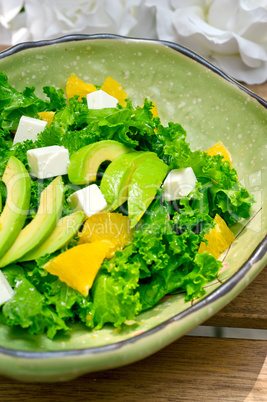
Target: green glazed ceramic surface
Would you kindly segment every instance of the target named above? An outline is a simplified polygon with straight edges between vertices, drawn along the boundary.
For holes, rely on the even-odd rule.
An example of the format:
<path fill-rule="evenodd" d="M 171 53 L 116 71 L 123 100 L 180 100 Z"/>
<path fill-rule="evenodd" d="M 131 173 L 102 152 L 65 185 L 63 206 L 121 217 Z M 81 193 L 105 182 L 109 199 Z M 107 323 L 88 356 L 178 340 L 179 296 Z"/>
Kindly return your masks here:
<path fill-rule="evenodd" d="M 225 265 L 217 280 L 206 286 L 206 295 L 192 305 L 184 302 L 183 294 L 167 297 L 151 310 L 141 314 L 119 331 L 107 326 L 99 331 L 90 331 L 81 325 L 75 325 L 71 332 L 52 341 L 43 336 L 31 336 L 22 330 L 8 328 L 0 325 L 0 373 L 20 380 L 31 381 L 61 381 L 71 379 L 88 372 L 112 368 L 136 361 L 150 355 L 188 332 L 221 309 L 244 289 L 266 265 L 266 223 L 267 219 L 266 172 L 266 127 L 267 119 L 266 102 L 239 87 L 232 81 L 224 78 L 220 72 L 191 52 L 172 44 L 101 35 L 97 36 L 73 36 L 54 41 L 21 45 L 1 54 L 0 70 L 8 75 L 10 83 L 20 90 L 27 86 L 35 86 L 37 95 L 42 96 L 42 86 L 54 85 L 58 88 L 65 88 L 67 78 L 72 73 L 89 82 L 101 84 L 107 76 L 111 76 L 122 84 L 129 97 L 137 104 L 141 105 L 146 97 L 156 102 L 162 122 L 177 121 L 186 129 L 192 149 L 205 150 L 221 139 L 230 151 L 241 182 L 254 194 L 257 202 L 253 207 L 250 219 L 231 227 L 238 238 L 221 257 Z"/>

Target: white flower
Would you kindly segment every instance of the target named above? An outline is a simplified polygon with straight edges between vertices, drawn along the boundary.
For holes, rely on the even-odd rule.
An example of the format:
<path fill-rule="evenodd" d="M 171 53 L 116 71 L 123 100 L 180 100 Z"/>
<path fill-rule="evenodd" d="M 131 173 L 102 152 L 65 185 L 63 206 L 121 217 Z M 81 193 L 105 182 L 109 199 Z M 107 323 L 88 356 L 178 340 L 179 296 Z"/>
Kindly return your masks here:
<path fill-rule="evenodd" d="M 17 16 L 22 8 L 23 4 L 23 0 L 0 0 L 0 32 L 1 44 L 8 45 L 12 45 L 17 42 L 13 39 L 13 35 L 17 33 L 17 29 L 13 25 L 13 21 Z"/>
<path fill-rule="evenodd" d="M 11 33 L 0 21 L 0 32 L 1 44 L 6 45 L 11 45 L 12 43 L 12 38 Z"/>
<path fill-rule="evenodd" d="M 7 28 L 8 28 L 10 21 L 12 21 L 20 11 L 22 8 L 23 4 L 23 0 L 1 0 L 0 3 L 0 20 L 1 24 Z"/>
<path fill-rule="evenodd" d="M 171 8 L 161 9 L 157 12 L 157 32 L 159 38 L 179 43 L 193 50 L 236 79 L 250 84 L 263 83 L 267 78 L 267 0 L 171 0 Z M 151 4 L 158 1 L 149 0 Z"/>
<path fill-rule="evenodd" d="M 128 36 L 130 35 L 133 28 L 137 23 L 137 19 L 133 16 L 134 11 L 138 9 L 137 13 L 139 17 L 142 6 L 142 0 L 75 0 L 25 0 L 25 9 L 27 17 L 27 23 L 32 40 L 48 39 L 72 33 L 84 33 L 88 34 L 101 33 L 111 33 Z M 134 31 L 138 36 L 138 31 Z"/>

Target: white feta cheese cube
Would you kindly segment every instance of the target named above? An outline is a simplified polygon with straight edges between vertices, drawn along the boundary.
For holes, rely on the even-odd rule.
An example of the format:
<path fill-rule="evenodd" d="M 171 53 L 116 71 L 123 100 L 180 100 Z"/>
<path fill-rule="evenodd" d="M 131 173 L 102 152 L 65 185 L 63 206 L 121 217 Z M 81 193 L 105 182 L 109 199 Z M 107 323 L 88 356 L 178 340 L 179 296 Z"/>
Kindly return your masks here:
<path fill-rule="evenodd" d="M 45 147 L 41 148 L 33 149 L 27 151 L 27 155 L 28 163 L 30 167 L 30 173 L 31 175 L 40 179 L 43 179 L 67 174 L 67 169 L 69 162 L 69 152 L 66 148 L 56 145 L 54 146 Z"/>
<path fill-rule="evenodd" d="M 42 120 L 37 119 L 26 116 L 22 116 L 19 122 L 19 124 L 13 141 L 13 145 L 19 142 L 24 142 L 22 141 L 30 140 L 34 141 L 37 139 L 37 135 L 43 131 L 47 124 L 47 122 Z"/>
<path fill-rule="evenodd" d="M 70 205 L 75 211 L 80 210 L 84 212 L 87 217 L 89 217 L 105 209 L 107 205 L 106 201 L 100 189 L 96 184 L 92 184 L 82 189 L 77 191 L 70 196 L 67 200 Z"/>
<path fill-rule="evenodd" d="M 0 306 L 7 301 L 13 297 L 14 292 L 12 288 L 7 280 L 1 270 L 0 271 Z"/>
<path fill-rule="evenodd" d="M 197 181 L 196 177 L 192 168 L 188 166 L 188 168 L 175 169 L 169 172 L 162 186 L 164 191 L 162 196 L 166 201 L 170 201 L 175 200 L 188 195 L 194 188 Z"/>
<path fill-rule="evenodd" d="M 95 109 L 110 108 L 114 108 L 117 106 L 118 100 L 114 97 L 110 95 L 102 90 L 98 90 L 88 94 L 87 97 L 87 104 L 89 109 Z"/>

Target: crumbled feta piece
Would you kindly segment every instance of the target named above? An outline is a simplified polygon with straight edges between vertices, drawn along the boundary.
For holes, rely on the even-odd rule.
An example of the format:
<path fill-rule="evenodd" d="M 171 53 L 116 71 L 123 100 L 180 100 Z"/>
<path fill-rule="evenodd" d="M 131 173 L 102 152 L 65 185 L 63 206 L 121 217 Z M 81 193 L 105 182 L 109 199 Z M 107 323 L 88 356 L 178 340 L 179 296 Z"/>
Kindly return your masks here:
<path fill-rule="evenodd" d="M 0 306 L 7 301 L 13 297 L 14 292 L 12 288 L 4 275 L 0 269 Z"/>
<path fill-rule="evenodd" d="M 167 201 L 171 201 L 188 195 L 194 188 L 197 180 L 192 168 L 188 166 L 188 168 L 175 169 L 169 172 L 162 186 L 164 191 L 162 197 Z"/>
<path fill-rule="evenodd" d="M 19 124 L 13 141 L 13 145 L 19 142 L 22 142 L 28 140 L 36 141 L 37 137 L 37 135 L 43 131 L 47 124 L 47 122 L 42 120 L 37 119 L 26 116 L 22 116 L 19 122 Z"/>
<path fill-rule="evenodd" d="M 105 209 L 107 205 L 106 201 L 100 189 L 96 184 L 93 184 L 75 192 L 68 198 L 68 202 L 72 208 L 76 211 L 77 210 L 82 210 L 88 218 L 89 217 Z"/>
<path fill-rule="evenodd" d="M 33 149 L 27 151 L 27 155 L 28 163 L 30 167 L 30 174 L 35 177 L 42 179 L 67 174 L 67 169 L 69 161 L 69 151 L 65 148 L 61 146 L 55 145 L 53 146 L 45 147 L 41 148 Z"/>
<path fill-rule="evenodd" d="M 98 90 L 88 94 L 87 97 L 87 104 L 89 109 L 95 109 L 110 108 L 114 108 L 117 106 L 118 100 L 114 97 L 110 95 L 102 90 Z"/>

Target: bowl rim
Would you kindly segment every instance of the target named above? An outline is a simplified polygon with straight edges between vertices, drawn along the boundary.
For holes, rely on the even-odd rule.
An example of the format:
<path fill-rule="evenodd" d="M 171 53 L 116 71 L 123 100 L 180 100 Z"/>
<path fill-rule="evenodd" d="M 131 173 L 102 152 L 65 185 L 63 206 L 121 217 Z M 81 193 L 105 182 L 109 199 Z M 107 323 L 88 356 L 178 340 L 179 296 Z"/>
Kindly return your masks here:
<path fill-rule="evenodd" d="M 217 67 L 194 51 L 177 43 L 169 41 L 157 39 L 150 39 L 124 36 L 115 34 L 105 33 L 100 33 L 98 34 L 71 34 L 52 39 L 22 42 L 5 50 L 0 53 L 0 59 L 1 59 L 27 49 L 47 46 L 62 43 L 74 41 L 110 39 L 133 42 L 139 42 L 160 44 L 169 47 L 190 58 L 195 60 L 230 82 L 254 98 L 267 109 L 267 101 L 246 87 L 219 68 Z"/>
<path fill-rule="evenodd" d="M 197 311 L 225 295 L 230 292 L 243 277 L 247 274 L 251 267 L 262 259 L 267 252 L 267 235 L 266 235 L 242 266 L 238 270 L 238 271 L 211 293 L 187 309 L 171 318 L 140 334 L 130 338 L 110 344 L 101 346 L 86 348 L 64 350 L 40 351 L 27 351 L 16 349 L 5 348 L 0 346 L 0 354 L 7 355 L 11 357 L 31 359 L 42 359 L 71 356 L 96 354 L 118 350 L 128 344 L 134 343 L 161 330 L 172 323 L 178 321 L 192 313 Z M 26 42 L 21 43 L 10 48 L 0 53 L 0 59 L 7 57 L 24 50 L 68 42 L 86 40 L 96 40 L 109 39 L 134 42 L 154 43 L 168 47 L 198 62 L 211 70 L 236 86 L 258 101 L 261 105 L 267 108 L 267 101 L 262 98 L 241 84 L 195 52 L 183 46 L 173 42 L 156 39 L 151 39 L 135 38 L 112 34 L 73 34 L 59 37 L 55 39 Z"/>

